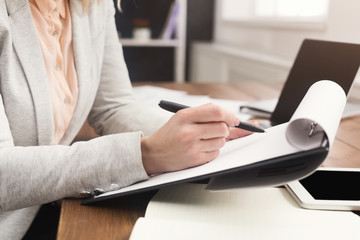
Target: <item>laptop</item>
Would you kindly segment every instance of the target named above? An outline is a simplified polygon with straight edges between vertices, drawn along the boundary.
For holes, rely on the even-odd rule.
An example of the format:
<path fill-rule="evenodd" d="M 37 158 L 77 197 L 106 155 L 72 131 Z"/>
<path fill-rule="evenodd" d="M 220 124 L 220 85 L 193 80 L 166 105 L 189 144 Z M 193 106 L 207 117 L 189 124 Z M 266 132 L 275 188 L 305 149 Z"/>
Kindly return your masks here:
<path fill-rule="evenodd" d="M 302 44 L 299 50 L 276 105 L 274 111 L 270 113 L 270 124 L 273 126 L 289 121 L 298 106 L 309 88 L 312 84 L 320 80 L 331 80 L 339 84 L 344 90 L 346 94 L 348 94 L 360 66 L 360 44 L 354 44 L 350 43 L 326 41 L 320 40 L 305 39 Z M 239 109 L 242 111 L 248 106 L 243 106 Z"/>

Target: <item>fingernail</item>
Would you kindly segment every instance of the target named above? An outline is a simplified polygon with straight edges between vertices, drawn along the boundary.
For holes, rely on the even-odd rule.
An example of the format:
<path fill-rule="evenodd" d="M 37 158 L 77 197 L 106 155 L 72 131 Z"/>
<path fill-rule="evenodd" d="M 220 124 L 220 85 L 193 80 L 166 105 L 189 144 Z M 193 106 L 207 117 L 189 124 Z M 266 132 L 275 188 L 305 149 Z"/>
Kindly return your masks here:
<path fill-rule="evenodd" d="M 236 118 L 233 126 L 238 126 L 240 124 L 240 120 Z"/>

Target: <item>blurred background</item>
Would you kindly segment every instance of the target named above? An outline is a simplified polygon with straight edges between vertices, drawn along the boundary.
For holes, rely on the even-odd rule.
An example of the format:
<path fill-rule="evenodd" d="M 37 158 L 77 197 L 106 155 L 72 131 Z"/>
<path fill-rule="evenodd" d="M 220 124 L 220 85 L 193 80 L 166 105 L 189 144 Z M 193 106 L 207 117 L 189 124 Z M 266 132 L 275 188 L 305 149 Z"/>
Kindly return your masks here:
<path fill-rule="evenodd" d="M 360 43 L 360 1 L 353 0 L 202 0 L 121 0 L 122 12 L 116 12 L 116 21 L 120 40 L 123 44 L 125 60 L 128 66 L 131 79 L 134 82 L 233 82 L 247 80 L 284 82 L 286 78 L 302 42 L 306 38 L 355 43 Z M 356 77 L 356 84 L 360 82 Z"/>

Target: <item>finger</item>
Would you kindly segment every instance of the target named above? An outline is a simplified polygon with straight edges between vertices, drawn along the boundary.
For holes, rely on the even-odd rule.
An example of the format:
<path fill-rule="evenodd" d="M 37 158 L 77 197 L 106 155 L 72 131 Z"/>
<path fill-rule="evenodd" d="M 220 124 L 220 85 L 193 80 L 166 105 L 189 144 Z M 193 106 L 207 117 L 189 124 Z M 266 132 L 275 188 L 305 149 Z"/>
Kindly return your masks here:
<path fill-rule="evenodd" d="M 220 152 L 220 150 L 217 150 L 208 152 L 205 153 L 207 161 L 208 162 L 213 161 L 215 159 L 219 156 Z"/>
<path fill-rule="evenodd" d="M 226 138 L 228 137 L 230 133 L 229 128 L 224 122 L 214 122 L 210 123 L 196 124 L 193 125 L 199 133 L 199 139 L 209 139 L 221 137 Z"/>
<path fill-rule="evenodd" d="M 247 136 L 252 134 L 254 132 L 244 130 L 239 128 L 230 128 L 230 133 L 228 138 L 226 139 L 229 140 L 235 139 Z M 255 126 L 259 126 L 259 125 L 258 121 L 254 120 L 249 123 Z"/>
<path fill-rule="evenodd" d="M 227 136 L 227 140 L 230 140 L 239 138 L 247 136 L 252 134 L 252 132 L 245 130 L 237 128 L 230 128 L 229 131 L 230 133 L 228 137 Z"/>
<path fill-rule="evenodd" d="M 222 137 L 218 137 L 220 138 L 204 139 L 199 142 L 199 148 L 201 152 L 211 152 L 216 151 L 223 147 L 225 145 L 226 139 Z"/>
<path fill-rule="evenodd" d="M 193 166 L 196 166 L 204 164 L 209 162 L 212 161 L 217 158 L 220 153 L 220 150 L 217 150 L 213 151 L 205 152 L 201 153 L 201 157 L 200 158 L 199 157 L 197 161 L 193 162 Z"/>
<path fill-rule="evenodd" d="M 234 126 L 239 124 L 240 122 L 236 116 L 231 112 L 216 105 L 212 103 L 208 103 L 197 107 L 195 107 L 184 109 L 178 112 L 185 119 L 187 118 L 196 123 L 213 122 L 224 122 L 229 126 Z"/>

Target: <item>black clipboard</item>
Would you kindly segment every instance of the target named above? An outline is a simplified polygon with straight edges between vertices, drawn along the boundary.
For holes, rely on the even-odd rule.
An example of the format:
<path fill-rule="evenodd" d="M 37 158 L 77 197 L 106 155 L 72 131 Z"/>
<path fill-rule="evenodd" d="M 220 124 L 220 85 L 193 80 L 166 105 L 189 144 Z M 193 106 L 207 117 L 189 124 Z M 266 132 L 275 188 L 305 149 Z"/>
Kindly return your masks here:
<path fill-rule="evenodd" d="M 259 162 L 235 168 L 194 177 L 185 179 L 178 181 L 168 182 L 164 184 L 149 187 L 107 196 L 101 198 L 91 197 L 83 200 L 81 204 L 86 205 L 121 197 L 132 195 L 155 190 L 177 184 L 184 183 L 201 181 L 210 179 L 210 181 L 225 181 L 230 184 L 228 188 L 267 186 L 275 186 L 282 185 L 290 181 L 306 177 L 315 171 L 322 163 L 325 159 L 329 151 L 327 141 L 323 141 L 323 146 L 309 150 L 299 152 L 264 160 Z M 237 181 L 232 180 L 237 179 Z"/>

